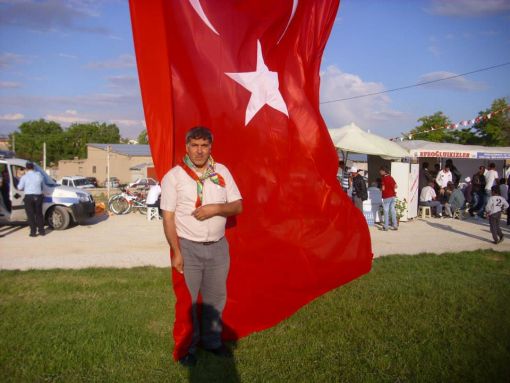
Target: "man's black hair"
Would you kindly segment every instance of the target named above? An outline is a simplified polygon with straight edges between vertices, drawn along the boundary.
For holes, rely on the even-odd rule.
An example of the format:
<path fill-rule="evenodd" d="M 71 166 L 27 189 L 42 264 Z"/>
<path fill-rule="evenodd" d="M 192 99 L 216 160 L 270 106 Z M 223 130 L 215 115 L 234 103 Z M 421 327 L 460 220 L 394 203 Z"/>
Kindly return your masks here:
<path fill-rule="evenodd" d="M 500 190 L 499 185 L 493 185 L 491 188 L 492 193 L 497 194 L 495 195 L 500 195 Z"/>
<path fill-rule="evenodd" d="M 497 167 L 496 166 L 495 163 L 490 163 L 489 165 L 489 169 L 493 169 Z"/>
<path fill-rule="evenodd" d="M 429 163 L 427 162 L 423 162 L 422 167 L 422 169 L 427 169 L 429 165 Z"/>
<path fill-rule="evenodd" d="M 201 126 L 197 126 L 192 128 L 187 132 L 186 137 L 186 144 L 188 144 L 189 143 L 191 139 L 204 139 L 209 141 L 209 143 L 213 143 L 213 136 L 211 132 L 207 127 Z"/>
<path fill-rule="evenodd" d="M 26 169 L 33 170 L 34 168 L 34 164 L 31 162 L 27 162 L 26 165 Z"/>

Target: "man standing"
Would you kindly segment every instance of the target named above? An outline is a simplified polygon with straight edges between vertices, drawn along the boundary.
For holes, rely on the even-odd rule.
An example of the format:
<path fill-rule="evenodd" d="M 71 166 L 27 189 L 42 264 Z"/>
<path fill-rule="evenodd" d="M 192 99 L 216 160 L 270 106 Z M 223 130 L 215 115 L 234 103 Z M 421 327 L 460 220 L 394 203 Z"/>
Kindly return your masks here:
<path fill-rule="evenodd" d="M 383 208 L 384 212 L 384 225 L 383 230 L 387 231 L 389 227 L 389 219 L 390 213 L 392 220 L 392 230 L 398 230 L 398 227 L 396 215 L 395 201 L 396 197 L 396 190 L 397 186 L 395 180 L 391 176 L 388 169 L 385 167 L 381 167 L 380 171 L 382 187 Z"/>
<path fill-rule="evenodd" d="M 419 190 L 421 191 L 424 187 L 428 186 L 430 182 L 434 180 L 434 176 L 431 173 L 428 168 L 430 163 L 426 162 L 425 161 L 422 165 L 422 169 L 419 176 Z"/>
<path fill-rule="evenodd" d="M 351 168 L 353 191 L 353 200 L 356 207 L 362 211 L 363 211 L 363 201 L 367 200 L 368 196 L 367 189 L 365 181 L 363 177 L 359 172 L 359 170 L 355 167 Z"/>
<path fill-rule="evenodd" d="M 497 187 L 498 174 L 495 163 L 489 163 L 488 170 L 485 174 L 485 192 L 483 196 L 483 200 L 478 214 L 480 218 L 484 218 L 483 217 L 488 199 L 492 196 L 492 187 L 496 185 Z"/>
<path fill-rule="evenodd" d="M 502 212 L 509 208 L 508 202 L 501 197 L 498 185 L 494 185 L 491 190 L 491 197 L 489 197 L 488 201 L 485 208 L 489 219 L 491 233 L 495 244 L 502 242 L 504 238 L 503 233 L 500 227 L 500 223 L 501 217 Z"/>
<path fill-rule="evenodd" d="M 345 165 L 344 161 L 339 161 L 339 168 L 337 172 L 337 178 L 341 186 L 345 193 L 349 188 L 349 176 L 345 168 Z"/>
<path fill-rule="evenodd" d="M 482 211 L 483 213 L 482 206 L 484 205 L 485 187 L 486 181 L 484 175 L 486 171 L 484 166 L 480 166 L 478 172 L 473 175 L 472 180 L 472 188 L 473 202 L 469 211 L 470 215 L 473 216 L 475 211 Z"/>
<path fill-rule="evenodd" d="M 179 272 L 184 274 L 184 278 L 191 297 L 193 325 L 192 341 L 187 354 L 178 361 L 183 365 L 191 366 L 196 364 L 196 350 L 200 340 L 205 350 L 223 357 L 231 357 L 231 353 L 222 343 L 221 338 L 222 326 L 221 317 L 226 301 L 226 283 L 230 262 L 228 244 L 224 236 L 227 217 L 242 213 L 242 197 L 229 170 L 223 165 L 215 163 L 211 155 L 213 138 L 210 130 L 204 127 L 193 127 L 186 135 L 186 155 L 181 163 L 173 168 L 163 177 L 162 184 L 161 205 L 165 235 L 172 250 L 172 266 Z M 202 316 L 198 318 L 197 301 L 199 291 L 202 297 Z"/>
<path fill-rule="evenodd" d="M 43 197 L 43 183 L 44 181 L 42 175 L 34 170 L 34 164 L 29 161 L 26 165 L 27 172 L 21 177 L 17 186 L 17 190 L 25 191 L 24 204 L 27 217 L 30 228 L 30 237 L 36 237 L 37 235 L 36 230 L 38 230 L 40 236 L 45 236 L 44 219 L 42 211 Z"/>
<path fill-rule="evenodd" d="M 440 189 L 445 190 L 447 186 L 448 182 L 452 182 L 452 173 L 451 173 L 448 165 L 447 165 L 437 174 L 436 178 L 436 182 L 438 185 Z"/>

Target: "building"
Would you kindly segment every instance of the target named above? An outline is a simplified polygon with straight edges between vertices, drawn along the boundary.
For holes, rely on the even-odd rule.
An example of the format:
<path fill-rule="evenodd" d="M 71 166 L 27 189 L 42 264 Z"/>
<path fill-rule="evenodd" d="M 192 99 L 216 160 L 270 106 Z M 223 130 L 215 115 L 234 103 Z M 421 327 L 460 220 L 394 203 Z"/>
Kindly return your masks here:
<path fill-rule="evenodd" d="M 6 135 L 0 135 L 0 150 L 8 151 L 10 148 L 10 141 L 8 136 Z"/>
<path fill-rule="evenodd" d="M 149 145 L 111 144 L 87 144 L 87 159 L 61 160 L 58 164 L 57 177 L 61 178 L 65 176 L 75 176 L 96 177 L 100 185 L 103 184 L 107 177 L 107 146 L 110 146 L 110 177 L 117 177 L 122 185 L 134 181 L 138 178 L 154 175 L 152 158 Z"/>

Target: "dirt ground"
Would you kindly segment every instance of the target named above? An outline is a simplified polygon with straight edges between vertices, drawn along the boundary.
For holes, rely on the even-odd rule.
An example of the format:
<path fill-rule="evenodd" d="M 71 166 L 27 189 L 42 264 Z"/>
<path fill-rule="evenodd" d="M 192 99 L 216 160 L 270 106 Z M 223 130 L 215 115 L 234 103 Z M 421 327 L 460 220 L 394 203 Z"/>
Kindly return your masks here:
<path fill-rule="evenodd" d="M 86 225 L 76 226 L 64 231 L 51 231 L 44 237 L 30 238 L 28 226 L 0 226 L 0 269 L 35 269 L 103 267 L 123 268 L 148 265 L 167 268 L 170 264 L 168 247 L 164 238 L 161 221 L 147 221 L 143 215 L 133 213 L 125 216 L 113 216 L 103 215 L 92 218 Z M 510 228 L 502 220 L 502 228 L 507 238 L 502 244 L 493 245 L 487 220 L 466 219 L 462 221 L 443 218 L 439 219 L 432 218 L 424 220 L 419 219 L 401 224 L 398 231 L 383 232 L 374 227 L 370 227 L 375 257 L 393 254 L 415 254 L 425 252 L 439 253 L 492 248 L 501 251 L 510 251 Z"/>

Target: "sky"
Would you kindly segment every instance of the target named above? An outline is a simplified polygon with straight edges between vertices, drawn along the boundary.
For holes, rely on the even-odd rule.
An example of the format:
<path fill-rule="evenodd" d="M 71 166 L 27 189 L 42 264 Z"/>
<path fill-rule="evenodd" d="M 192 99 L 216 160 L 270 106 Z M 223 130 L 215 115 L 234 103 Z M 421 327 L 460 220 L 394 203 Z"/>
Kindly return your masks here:
<path fill-rule="evenodd" d="M 145 126 L 135 60 L 128 4 L 127 0 L 0 0 L 0 135 L 12 132 L 24 121 L 42 118 L 59 122 L 64 128 L 75 122 L 101 121 L 118 124 L 123 137 L 136 138 Z M 321 102 L 359 96 L 469 72 L 510 62 L 510 0 L 343 0 L 324 53 L 321 70 Z M 472 118 L 490 106 L 494 99 L 504 97 L 510 102 L 510 64 L 498 68 L 418 87 L 378 95 L 322 104 L 321 112 L 329 128 L 337 128 L 353 122 L 362 128 L 389 138 L 399 136 L 417 126 L 420 117 L 442 111 L 455 123 Z"/>

